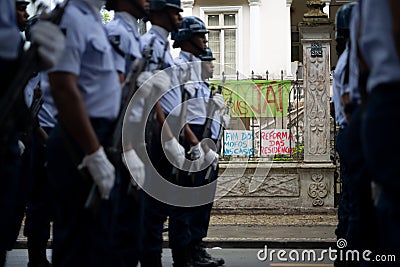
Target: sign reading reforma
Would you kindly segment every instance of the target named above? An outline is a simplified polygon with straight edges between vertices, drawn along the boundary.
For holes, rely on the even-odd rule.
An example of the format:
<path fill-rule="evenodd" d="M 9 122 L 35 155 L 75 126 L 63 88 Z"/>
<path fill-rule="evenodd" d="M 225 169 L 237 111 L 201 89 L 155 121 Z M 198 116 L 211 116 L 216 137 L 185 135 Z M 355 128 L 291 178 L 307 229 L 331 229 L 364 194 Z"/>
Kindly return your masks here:
<path fill-rule="evenodd" d="M 254 136 L 251 131 L 243 130 L 224 130 L 224 138 L 223 155 L 238 156 L 253 156 L 253 146 Z"/>
<path fill-rule="evenodd" d="M 281 117 L 287 115 L 291 81 L 286 80 L 278 81 L 256 80 L 241 80 L 237 81 L 233 80 L 229 80 L 225 82 L 222 93 L 226 102 L 232 96 L 231 116 L 236 117 Z M 216 88 L 217 82 L 214 82 L 209 85 Z"/>
<path fill-rule="evenodd" d="M 287 154 L 293 154 L 294 149 L 295 139 L 292 133 L 287 129 L 273 129 L 271 130 L 265 130 L 261 131 L 261 154 L 264 155 Z"/>

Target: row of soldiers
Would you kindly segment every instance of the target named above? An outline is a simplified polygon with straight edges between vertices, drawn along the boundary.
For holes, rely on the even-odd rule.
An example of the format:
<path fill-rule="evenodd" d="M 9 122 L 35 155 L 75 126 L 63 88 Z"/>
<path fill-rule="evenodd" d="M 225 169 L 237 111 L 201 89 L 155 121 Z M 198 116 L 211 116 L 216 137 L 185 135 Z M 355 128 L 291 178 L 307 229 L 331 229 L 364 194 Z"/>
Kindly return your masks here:
<path fill-rule="evenodd" d="M 333 99 L 336 121 L 339 128 L 336 138 L 336 148 L 339 155 L 342 186 L 342 190 L 338 210 L 338 224 L 335 232 L 338 240 L 347 240 L 345 249 L 359 252 L 361 256 L 364 251 L 368 250 L 373 253 L 368 255 L 370 260 L 364 259 L 360 256 L 359 260 L 342 258 L 335 262 L 335 266 L 400 266 L 400 220 L 399 197 L 398 155 L 397 150 L 399 146 L 396 123 L 400 117 L 399 109 L 400 55 L 400 22 L 399 18 L 400 6 L 398 1 L 386 0 L 360 0 L 345 4 L 338 11 L 336 17 L 336 50 L 339 56 L 333 79 Z"/>
<path fill-rule="evenodd" d="M 207 80 L 213 76 L 213 55 L 207 44 L 206 35 L 208 31 L 203 21 L 195 16 L 181 17 L 181 0 L 109 0 L 105 2 L 106 9 L 115 11 L 115 19 L 104 25 L 99 11 L 105 3 L 100 0 L 65 0 L 48 13 L 43 11 L 27 26 L 26 0 L 6 0 L 1 2 L 0 32 L 1 101 L 7 116 L 1 118 L 5 134 L 1 139 L 0 191 L 0 266 L 5 264 L 7 250 L 12 249 L 22 221 L 25 215 L 25 234 L 28 239 L 29 266 L 51 266 L 45 254 L 50 235 L 50 222 L 53 222 L 52 266 L 138 266 L 161 267 L 164 225 L 168 221 L 169 245 L 172 251 L 173 266 L 222 266 L 225 260 L 212 257 L 206 250 L 203 240 L 207 233 L 216 186 L 219 152 L 216 145 L 220 141 L 222 129 L 230 123 L 221 91 L 211 92 Z M 152 28 L 143 35 L 139 35 L 139 18 L 151 22 Z M 170 33 L 174 48 L 180 48 L 180 55 L 174 59 L 170 51 L 169 37 Z M 19 33 L 25 30 L 26 41 Z"/>

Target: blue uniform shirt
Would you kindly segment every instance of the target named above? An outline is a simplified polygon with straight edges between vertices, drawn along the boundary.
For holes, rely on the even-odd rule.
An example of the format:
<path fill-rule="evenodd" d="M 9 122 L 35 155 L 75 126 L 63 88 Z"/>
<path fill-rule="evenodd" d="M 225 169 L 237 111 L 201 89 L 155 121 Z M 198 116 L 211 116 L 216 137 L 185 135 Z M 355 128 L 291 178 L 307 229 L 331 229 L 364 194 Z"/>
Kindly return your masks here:
<path fill-rule="evenodd" d="M 163 28 L 156 25 L 153 25 L 151 29 L 145 34 L 141 37 L 143 46 L 147 47 L 154 38 L 154 41 L 149 66 L 149 70 L 164 69 L 168 74 L 171 80 L 171 89 L 163 95 L 160 101 L 161 106 L 166 114 L 168 114 L 172 111 L 175 111 L 170 115 L 179 116 L 180 110 L 178 109 L 173 109 L 181 104 L 181 94 L 178 81 L 176 75 L 173 57 L 172 56 L 170 50 L 168 39 L 169 32 Z"/>
<path fill-rule="evenodd" d="M 202 125 L 205 123 L 206 117 L 206 98 L 208 101 L 209 93 L 209 89 L 205 89 L 202 85 L 201 72 L 201 60 L 190 53 L 183 51 L 181 51 L 178 57 L 174 59 L 175 65 L 176 66 L 175 70 L 177 78 L 178 78 L 179 84 L 183 84 L 187 82 L 186 80 L 189 78 L 189 82 L 193 84 L 195 88 L 195 95 L 188 102 L 186 114 L 187 121 L 191 124 Z M 175 91 L 181 94 L 181 89 Z M 187 74 L 190 67 L 190 75 Z"/>
<path fill-rule="evenodd" d="M 347 45 L 346 48 L 339 58 L 333 76 L 333 101 L 335 109 L 335 114 L 336 124 L 343 127 L 346 122 L 346 117 L 344 112 L 344 108 L 342 104 L 341 98 L 346 91 L 347 90 L 343 84 L 343 81 L 348 57 L 349 49 Z"/>
<path fill-rule="evenodd" d="M 94 118 L 98 118 L 115 119 L 119 113 L 121 97 L 121 88 L 117 72 L 115 68 L 111 45 L 110 45 L 100 14 L 96 12 L 94 7 L 83 1 L 73 1 L 66 8 L 60 27 L 64 32 L 66 36 L 66 47 L 59 64 L 48 72 L 57 72 L 55 71 L 67 72 L 79 76 L 78 85 L 80 91 L 89 117 Z"/>
<path fill-rule="evenodd" d="M 351 47 L 349 53 L 349 84 L 348 88 L 351 100 L 353 103 L 360 104 L 361 102 L 361 98 L 358 85 L 359 73 L 358 61 L 357 48 L 358 32 L 359 12 L 359 8 L 357 7 L 352 9 L 351 16 L 350 29 L 350 33 Z"/>
<path fill-rule="evenodd" d="M 25 104 L 29 107 L 31 106 L 33 101 L 34 90 L 39 84 L 40 80 L 40 76 L 41 75 L 37 74 L 31 78 L 28 82 L 24 90 L 24 94 Z"/>
<path fill-rule="evenodd" d="M 212 116 L 213 120 L 211 124 L 211 138 L 213 139 L 217 139 L 219 133 L 220 127 L 220 115 L 219 110 L 216 110 Z M 209 83 L 205 81 L 204 80 L 201 84 L 201 85 L 203 89 L 206 94 L 204 99 L 206 103 L 207 113 L 208 111 L 208 106 L 210 103 L 210 98 L 211 90 L 209 87 Z"/>
<path fill-rule="evenodd" d="M 367 91 L 370 92 L 379 85 L 394 82 L 400 82 L 400 68 L 399 55 L 397 55 L 392 29 L 392 16 L 390 11 L 389 0 L 371 0 L 362 2 L 361 18 L 362 22 L 361 29 L 361 34 L 359 41 L 361 51 L 370 69 L 370 75 L 367 82 Z"/>
<path fill-rule="evenodd" d="M 19 54 L 22 42 L 23 41 L 16 23 L 16 19 L 15 0 L 1 0 L 0 3 L 0 41 L 0 58 L 6 59 L 8 60 L 12 60 L 17 58 Z"/>
<path fill-rule="evenodd" d="M 54 100 L 52 96 L 50 91 L 49 82 L 47 77 L 48 73 L 47 72 L 43 72 L 41 73 L 40 74 L 40 80 L 41 88 L 42 92 L 43 102 L 42 106 L 38 114 L 39 124 L 42 127 L 46 127 L 53 128 L 57 122 L 56 116 L 58 112 L 54 102 Z"/>
<path fill-rule="evenodd" d="M 113 50 L 115 65 L 117 70 L 122 73 L 126 74 L 131 68 L 134 59 L 142 57 L 141 50 L 141 45 L 139 32 L 138 27 L 138 23 L 136 19 L 131 15 L 125 12 L 117 12 L 113 20 L 109 22 L 106 26 L 108 34 L 110 41 L 118 48 Z"/>

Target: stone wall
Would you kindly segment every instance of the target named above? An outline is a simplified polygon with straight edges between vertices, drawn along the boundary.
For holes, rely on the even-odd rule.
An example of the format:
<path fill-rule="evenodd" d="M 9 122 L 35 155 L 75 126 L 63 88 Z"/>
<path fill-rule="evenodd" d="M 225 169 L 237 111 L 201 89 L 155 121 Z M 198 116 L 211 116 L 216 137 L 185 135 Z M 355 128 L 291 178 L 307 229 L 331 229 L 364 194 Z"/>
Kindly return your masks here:
<path fill-rule="evenodd" d="M 220 163 L 220 175 L 218 179 L 216 195 L 217 199 L 214 203 L 214 212 L 219 213 L 242 213 L 253 214 L 268 213 L 272 214 L 277 213 L 334 213 L 334 176 L 335 166 L 329 163 L 321 164 L 289 163 L 260 163 L 230 162 L 230 163 Z"/>

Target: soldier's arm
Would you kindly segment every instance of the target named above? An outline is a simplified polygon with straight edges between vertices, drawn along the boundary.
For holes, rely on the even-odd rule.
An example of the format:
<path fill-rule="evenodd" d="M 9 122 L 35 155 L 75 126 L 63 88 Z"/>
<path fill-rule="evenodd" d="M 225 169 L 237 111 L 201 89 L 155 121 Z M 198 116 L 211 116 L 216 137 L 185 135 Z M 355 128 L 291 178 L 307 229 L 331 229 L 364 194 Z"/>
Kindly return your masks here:
<path fill-rule="evenodd" d="M 59 120 L 80 146 L 86 154 L 92 154 L 100 148 L 100 144 L 92 127 L 78 87 L 78 76 L 65 72 L 55 72 L 49 74 L 49 79 L 51 91 L 53 97 L 59 113 Z"/>

